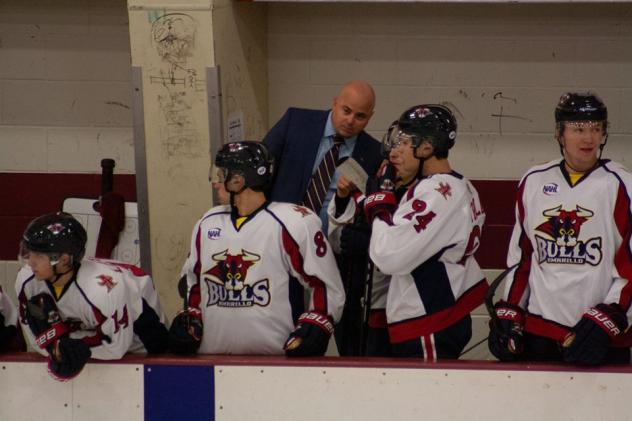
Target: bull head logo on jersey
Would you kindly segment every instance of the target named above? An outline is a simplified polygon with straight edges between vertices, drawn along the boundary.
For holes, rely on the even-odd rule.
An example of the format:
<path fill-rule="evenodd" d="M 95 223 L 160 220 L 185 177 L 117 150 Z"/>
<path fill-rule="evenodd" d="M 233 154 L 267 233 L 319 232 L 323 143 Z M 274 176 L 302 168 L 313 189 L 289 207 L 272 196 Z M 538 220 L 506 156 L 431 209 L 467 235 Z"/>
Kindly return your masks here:
<path fill-rule="evenodd" d="M 240 254 L 230 254 L 228 249 L 218 253 L 212 254 L 211 258 L 216 264 L 204 273 L 204 278 L 207 282 L 209 293 L 208 305 L 217 305 L 225 307 L 249 307 L 255 304 L 260 305 L 267 305 L 270 299 L 268 279 L 264 279 L 249 283 L 247 281 L 248 272 L 251 267 L 261 260 L 261 256 L 242 249 Z"/>
<path fill-rule="evenodd" d="M 539 263 L 544 262 L 562 264 L 582 264 L 586 263 L 595 266 L 601 261 L 602 255 L 601 247 L 602 241 L 600 236 L 583 241 L 579 239 L 582 225 L 594 216 L 594 212 L 586 208 L 576 205 L 575 210 L 566 210 L 560 205 L 556 207 L 544 210 L 542 213 L 546 220 L 535 228 L 536 231 L 546 234 L 548 238 L 535 234 L 538 249 Z"/>
<path fill-rule="evenodd" d="M 227 290 L 232 290 L 239 291 L 243 289 L 248 269 L 253 265 L 260 260 L 260 256 L 256 254 L 248 252 L 242 249 L 242 255 L 230 255 L 227 249 L 219 253 L 212 255 L 212 260 L 219 263 L 208 273 L 216 276 L 220 279 L 224 280 L 224 285 Z"/>
<path fill-rule="evenodd" d="M 577 205 L 575 210 L 568 211 L 563 209 L 561 204 L 560 206 L 543 211 L 543 215 L 548 218 L 547 221 L 539 225 L 536 229 L 549 235 L 556 240 L 557 245 L 571 247 L 576 246 L 581 227 L 586 221 L 594 215 L 594 212 Z"/>

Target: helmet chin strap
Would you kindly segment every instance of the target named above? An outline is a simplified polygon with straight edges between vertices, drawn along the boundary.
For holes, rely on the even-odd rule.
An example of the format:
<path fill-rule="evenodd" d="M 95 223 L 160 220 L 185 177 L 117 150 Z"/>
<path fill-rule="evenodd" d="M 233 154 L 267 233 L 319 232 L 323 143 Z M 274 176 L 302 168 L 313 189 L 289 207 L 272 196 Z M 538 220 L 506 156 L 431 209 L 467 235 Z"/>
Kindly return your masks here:
<path fill-rule="evenodd" d="M 54 262 L 51 262 L 53 271 L 53 278 L 48 280 L 47 281 L 53 285 L 59 281 L 61 277 L 65 275 L 74 271 L 75 270 L 75 266 L 73 262 L 72 261 L 70 267 L 67 271 L 63 272 L 58 272 L 57 267 L 59 263 L 59 260 L 58 260 L 53 263 Z"/>
<path fill-rule="evenodd" d="M 54 265 L 53 268 L 54 276 L 52 280 L 47 280 L 52 284 L 54 284 L 58 282 L 62 276 L 63 276 L 74 271 L 74 267 L 72 267 L 68 270 L 64 272 L 59 273 L 57 270 L 56 265 Z"/>

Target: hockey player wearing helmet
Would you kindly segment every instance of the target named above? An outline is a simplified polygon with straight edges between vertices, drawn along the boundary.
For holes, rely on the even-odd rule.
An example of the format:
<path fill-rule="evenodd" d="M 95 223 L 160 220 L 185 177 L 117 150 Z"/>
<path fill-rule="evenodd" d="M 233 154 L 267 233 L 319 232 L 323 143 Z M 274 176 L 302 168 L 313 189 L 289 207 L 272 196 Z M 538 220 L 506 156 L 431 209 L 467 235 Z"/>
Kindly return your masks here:
<path fill-rule="evenodd" d="M 225 144 L 216 155 L 215 164 L 226 191 L 230 196 L 230 203 L 212 208 L 197 222 L 193 229 L 190 253 L 182 269 L 181 287 L 186 307 L 175 317 L 170 330 L 170 344 L 173 351 L 180 354 L 201 353 L 240 354 L 285 354 L 289 356 L 316 356 L 325 354 L 333 327 L 332 323 L 339 319 L 344 301 L 344 293 L 330 246 L 321 230 L 318 216 L 304 207 L 287 203 L 267 202 L 264 192 L 272 179 L 274 162 L 265 145 L 254 140 Z M 304 308 L 303 287 L 309 290 L 308 309 Z"/>
<path fill-rule="evenodd" d="M 632 177 L 621 165 L 600 157 L 607 139 L 608 117 L 606 106 L 596 94 L 588 93 L 564 93 L 555 110 L 555 136 L 563 157 L 529 169 L 520 181 L 516 205 L 516 219 L 507 259 L 508 267 L 515 267 L 507 275 L 503 299 L 494 306 L 498 320 L 490 324 L 489 348 L 496 357 L 504 361 L 562 361 L 585 365 L 608 363 L 630 363 L 630 354 L 625 333 L 628 326 L 632 285 L 632 262 L 630 189 Z"/>
<path fill-rule="evenodd" d="M 344 327 L 342 340 L 356 339 L 359 353 L 374 357 L 393 357 L 388 334 L 385 309 L 390 275 L 385 274 L 373 265 L 367 265 L 370 229 L 364 216 L 363 207 L 365 198 L 355 184 L 343 175 L 338 181 L 335 198 L 329 205 L 329 237 L 332 244 L 339 245 L 342 255 L 357 262 L 350 277 L 356 282 L 346 285 L 347 291 L 357 289 L 358 293 L 347 295 L 345 316 L 352 317 L 354 309 L 357 314 L 355 323 Z M 386 159 L 376 175 L 368 180 L 365 192 L 370 193 L 381 189 L 392 190 L 397 200 L 401 199 L 411 185 L 421 177 L 421 169 L 420 160 L 414 157 L 414 149 L 408 144 L 394 140 L 400 132 L 397 119 L 389 127 L 382 141 L 382 154 Z M 369 308 L 366 308 L 365 297 L 370 293 L 371 297 Z M 358 298 L 354 308 L 350 297 L 356 295 Z M 372 270 L 371 276 L 367 276 L 367 268 Z"/>
<path fill-rule="evenodd" d="M 473 255 L 478 247 L 485 215 L 476 191 L 470 182 L 452 169 L 448 160 L 449 151 L 454 145 L 457 127 L 456 120 L 451 111 L 442 105 L 424 104 L 407 109 L 398 120 L 398 131 L 389 138 L 390 148 L 418 159 L 422 177 L 411 185 L 399 201 L 391 191 L 380 191 L 367 196 L 364 206 L 365 215 L 373 226 L 369 250 L 371 258 L 380 271 L 391 276 L 386 303 L 386 317 L 393 354 L 400 357 L 419 357 L 429 361 L 444 358 L 457 358 L 471 337 L 471 311 L 482 303 L 487 289 L 487 282 Z M 397 168 L 406 167 L 396 161 Z"/>
<path fill-rule="evenodd" d="M 89 358 L 108 360 L 121 358 L 126 352 L 146 352 L 158 353 L 166 350 L 167 338 L 166 319 L 160 308 L 157 295 L 150 277 L 137 267 L 116 261 L 84 258 L 87 236 L 82 224 L 69 214 L 60 212 L 43 215 L 33 220 L 24 231 L 20 248 L 20 258 L 24 266 L 17 275 L 16 286 L 19 302 L 19 319 L 25 336 L 35 350 L 48 358 L 50 375 L 59 380 L 66 380 L 78 375 Z"/>

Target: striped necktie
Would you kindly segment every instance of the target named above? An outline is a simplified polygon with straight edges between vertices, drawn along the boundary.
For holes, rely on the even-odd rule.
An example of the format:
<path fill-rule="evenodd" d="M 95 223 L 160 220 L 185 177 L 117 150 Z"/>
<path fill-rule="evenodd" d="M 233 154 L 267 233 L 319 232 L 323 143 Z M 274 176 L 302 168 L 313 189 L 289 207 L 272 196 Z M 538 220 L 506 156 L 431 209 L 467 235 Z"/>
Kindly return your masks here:
<path fill-rule="evenodd" d="M 309 182 L 307 191 L 303 203 L 307 207 L 311 209 L 316 213 L 319 214 L 328 189 L 334 174 L 338 160 L 339 149 L 344 142 L 344 138 L 336 134 L 333 139 L 334 143 L 332 147 L 327 151 L 316 171 Z"/>

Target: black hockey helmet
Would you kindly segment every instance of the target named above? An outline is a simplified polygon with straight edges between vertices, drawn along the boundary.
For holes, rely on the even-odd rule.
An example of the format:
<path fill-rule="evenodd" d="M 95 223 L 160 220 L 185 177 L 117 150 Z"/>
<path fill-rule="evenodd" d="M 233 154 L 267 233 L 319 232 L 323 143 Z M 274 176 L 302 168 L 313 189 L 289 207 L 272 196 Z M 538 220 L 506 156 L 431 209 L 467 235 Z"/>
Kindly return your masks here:
<path fill-rule="evenodd" d="M 215 160 L 215 166 L 226 171 L 225 178 L 225 182 L 229 181 L 233 175 L 240 175 L 244 177 L 245 181 L 245 186 L 256 191 L 262 191 L 266 189 L 270 183 L 272 179 L 274 158 L 269 152 L 264 144 L 259 141 L 248 141 L 234 142 L 223 145 L 217 154 Z"/>
<path fill-rule="evenodd" d="M 447 152 L 454 144 L 456 136 L 457 126 L 456 119 L 451 111 L 446 106 L 435 104 L 422 104 L 410 108 L 401 115 L 398 121 L 398 125 L 400 132 L 412 137 L 414 147 L 419 146 L 423 140 L 430 139 L 435 150 L 435 155 L 440 156 L 447 156 Z"/>
<path fill-rule="evenodd" d="M 85 247 L 87 240 L 87 234 L 82 224 L 78 221 L 70 214 L 62 212 L 57 212 L 43 215 L 30 222 L 22 236 L 21 247 L 23 251 L 32 251 L 57 257 L 50 259 L 55 260 L 64 253 L 68 254 L 72 257 L 74 262 L 79 262 L 82 258 L 85 252 Z"/>
<path fill-rule="evenodd" d="M 601 99 L 596 95 L 590 92 L 580 93 L 569 93 L 562 95 L 555 110 L 555 119 L 556 123 L 571 121 L 602 121 L 607 122 L 608 115 L 607 108 Z"/>

